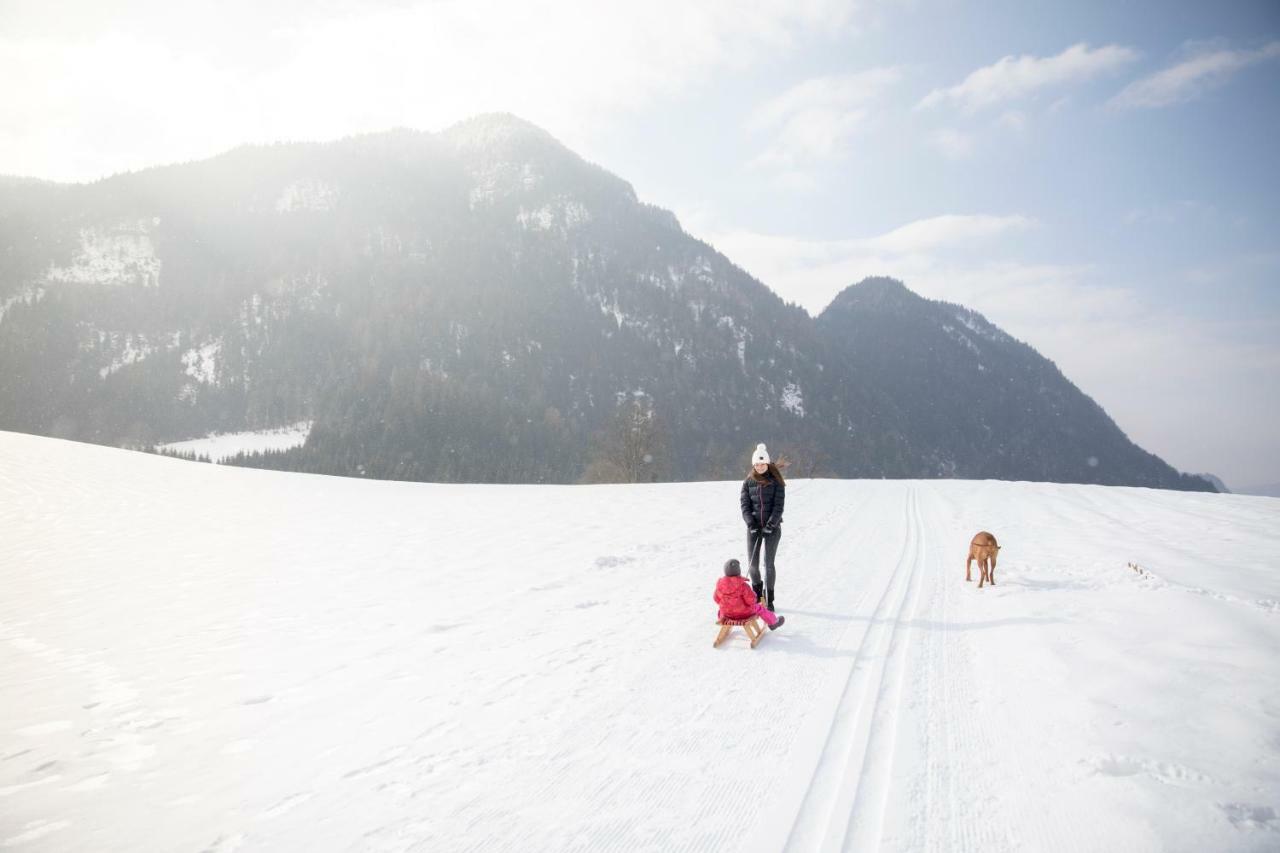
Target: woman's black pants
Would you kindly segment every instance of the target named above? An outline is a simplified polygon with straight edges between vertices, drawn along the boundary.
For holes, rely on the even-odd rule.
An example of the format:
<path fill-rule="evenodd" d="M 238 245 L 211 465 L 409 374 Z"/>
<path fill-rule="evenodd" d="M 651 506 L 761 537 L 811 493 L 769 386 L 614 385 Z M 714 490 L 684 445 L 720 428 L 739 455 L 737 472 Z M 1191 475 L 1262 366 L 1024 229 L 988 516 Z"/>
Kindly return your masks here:
<path fill-rule="evenodd" d="M 773 592 L 776 578 L 775 557 L 781 536 L 781 528 L 777 527 L 769 537 L 762 533 L 753 533 L 748 530 L 748 553 L 750 557 L 749 575 L 754 588 L 760 589 L 761 577 L 759 569 L 760 557 L 760 551 L 764 552 L 765 573 L 764 587 L 767 591 L 769 600 L 773 601 Z M 763 545 L 758 544 L 763 539 Z"/>

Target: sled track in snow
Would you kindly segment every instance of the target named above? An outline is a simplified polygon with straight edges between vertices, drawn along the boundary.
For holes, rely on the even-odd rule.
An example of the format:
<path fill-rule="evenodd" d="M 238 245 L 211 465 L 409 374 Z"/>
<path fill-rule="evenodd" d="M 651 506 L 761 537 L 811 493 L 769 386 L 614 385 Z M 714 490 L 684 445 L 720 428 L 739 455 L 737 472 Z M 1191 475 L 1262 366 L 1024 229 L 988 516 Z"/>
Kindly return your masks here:
<path fill-rule="evenodd" d="M 915 488 L 909 487 L 905 502 L 905 533 L 900 556 L 870 617 L 866 621 L 817 766 L 790 829 L 785 848 L 790 853 L 841 850 L 874 850 L 879 847 L 896 742 L 898 710 L 907 676 L 906 658 L 911 636 L 903 624 L 913 615 L 919 596 L 923 538 Z"/>

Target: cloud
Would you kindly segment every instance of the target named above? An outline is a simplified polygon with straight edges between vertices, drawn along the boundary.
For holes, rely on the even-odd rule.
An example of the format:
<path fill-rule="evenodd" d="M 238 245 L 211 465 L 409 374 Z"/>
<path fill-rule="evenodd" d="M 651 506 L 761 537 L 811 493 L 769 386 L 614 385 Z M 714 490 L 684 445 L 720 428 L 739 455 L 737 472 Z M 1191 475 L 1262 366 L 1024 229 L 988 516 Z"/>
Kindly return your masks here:
<path fill-rule="evenodd" d="M 901 78 L 901 71 L 895 67 L 880 67 L 850 74 L 820 77 L 806 80 L 758 105 L 748 120 L 748 129 L 773 135 L 768 147 L 751 161 L 751 167 L 794 173 L 817 163 L 840 159 L 845 155 L 852 137 L 870 118 L 872 104 Z"/>
<path fill-rule="evenodd" d="M 1206 286 L 1211 286 L 1223 291 L 1232 286 L 1253 284 L 1258 290 L 1270 291 L 1275 280 L 1280 277 L 1280 251 L 1276 250 L 1247 252 L 1184 270 L 1182 275 L 1186 281 Z"/>
<path fill-rule="evenodd" d="M 1007 110 L 998 117 L 995 122 L 996 126 L 1013 134 L 1020 135 L 1026 132 L 1028 123 L 1028 118 L 1024 112 L 1016 110 Z"/>
<path fill-rule="evenodd" d="M 1086 43 L 1071 46 L 1056 56 L 1043 58 L 1028 55 L 1004 57 L 993 64 L 973 71 L 960 83 L 949 88 L 933 90 L 920 101 L 916 108 L 929 108 L 952 102 L 971 113 L 983 108 L 1028 97 L 1043 89 L 1082 81 L 1117 70 L 1135 60 L 1139 56 L 1133 49 L 1115 44 L 1091 50 Z"/>
<path fill-rule="evenodd" d="M 26 0 L 16 0 L 0 39 L 0 79 L 34 81 L 25 86 L 0 86 L 0 172 L 82 180 L 125 169 L 210 155 L 239 143 L 295 139 L 328 139 L 397 126 L 437 129 L 479 112 L 509 111 L 536 122 L 576 148 L 623 116 L 665 99 L 684 98 L 722 75 L 744 70 L 764 56 L 783 57 L 809 36 L 843 32 L 853 24 L 848 4 L 834 0 L 685 3 L 669 0 L 638 4 L 602 4 L 581 0 L 536 5 L 508 0 L 441 0 L 363 4 L 334 0 L 308 4 L 291 0 L 287 15 L 244 2 L 181 4 L 182 15 L 156 0 L 112 5 L 111 15 L 89 2 L 81 16 Z"/>
<path fill-rule="evenodd" d="M 875 238 L 859 241 L 857 245 L 868 249 L 902 253 L 929 251 L 946 248 L 966 247 L 976 242 L 990 239 L 1004 234 L 1028 229 L 1036 224 L 1033 219 L 1021 215 L 1003 216 L 981 215 L 943 215 L 915 221 Z"/>
<path fill-rule="evenodd" d="M 944 215 L 918 220 L 874 237 L 836 240 L 812 240 L 740 230 L 717 230 L 708 223 L 703 229 L 712 244 L 783 296 L 816 315 L 846 286 L 867 276 L 884 274 L 910 278 L 932 275 L 946 256 L 965 255 L 971 250 L 1036 226 L 1035 219 L 1021 215 L 1000 216 L 979 214 L 975 215 Z"/>
<path fill-rule="evenodd" d="M 1211 89 L 1223 85 L 1237 72 L 1249 66 L 1280 58 L 1280 41 L 1273 41 L 1255 50 L 1210 49 L 1201 51 L 1179 63 L 1131 83 L 1110 100 L 1109 105 L 1120 108 L 1154 108 L 1191 100 Z"/>
<path fill-rule="evenodd" d="M 973 153 L 974 141 L 972 135 L 950 128 L 943 128 L 933 133 L 930 138 L 930 143 L 948 159 L 957 160 L 968 158 Z"/>

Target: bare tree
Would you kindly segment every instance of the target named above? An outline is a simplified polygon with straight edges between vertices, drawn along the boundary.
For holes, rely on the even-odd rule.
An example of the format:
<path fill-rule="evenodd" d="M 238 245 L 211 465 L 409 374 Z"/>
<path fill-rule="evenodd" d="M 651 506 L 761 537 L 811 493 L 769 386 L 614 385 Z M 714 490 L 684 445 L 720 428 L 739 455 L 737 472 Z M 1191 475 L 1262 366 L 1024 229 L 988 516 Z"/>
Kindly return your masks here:
<path fill-rule="evenodd" d="M 621 402 L 607 427 L 597 436 L 592 453 L 592 457 L 582 480 L 589 483 L 630 483 L 663 481 L 669 478 L 671 468 L 669 443 L 665 426 L 646 397 Z"/>
<path fill-rule="evenodd" d="M 801 478 L 811 478 L 829 476 L 832 468 L 828 455 L 813 442 L 787 443 L 776 461 L 781 469 L 791 468 L 785 471 L 788 477 Z"/>

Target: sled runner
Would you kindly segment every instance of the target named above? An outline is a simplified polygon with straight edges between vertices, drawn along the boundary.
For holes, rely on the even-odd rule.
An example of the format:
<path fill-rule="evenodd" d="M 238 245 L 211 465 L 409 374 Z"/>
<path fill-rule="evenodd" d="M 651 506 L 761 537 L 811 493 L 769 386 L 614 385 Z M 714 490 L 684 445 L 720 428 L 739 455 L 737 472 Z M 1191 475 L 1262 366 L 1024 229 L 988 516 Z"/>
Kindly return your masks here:
<path fill-rule="evenodd" d="M 755 648 L 765 632 L 765 627 L 758 616 L 752 616 L 747 619 L 726 619 L 718 620 L 716 624 L 720 626 L 720 631 L 712 646 L 717 647 L 728 637 L 734 626 L 741 626 L 749 637 L 751 647 Z"/>

